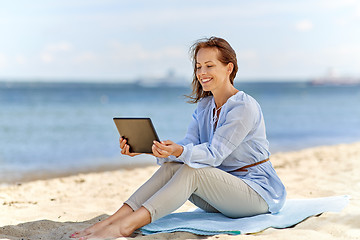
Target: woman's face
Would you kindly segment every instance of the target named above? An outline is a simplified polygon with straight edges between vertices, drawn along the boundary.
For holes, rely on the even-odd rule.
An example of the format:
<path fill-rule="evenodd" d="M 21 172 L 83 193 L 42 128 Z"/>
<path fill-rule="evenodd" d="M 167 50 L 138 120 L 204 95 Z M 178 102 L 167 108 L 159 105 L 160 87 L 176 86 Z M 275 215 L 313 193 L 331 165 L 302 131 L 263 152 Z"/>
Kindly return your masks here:
<path fill-rule="evenodd" d="M 214 48 L 201 48 L 198 52 L 196 56 L 196 75 L 198 80 L 202 86 L 203 91 L 210 91 L 214 94 L 217 89 L 221 89 L 226 84 L 231 84 L 229 79 L 232 69 L 232 63 L 225 65 L 217 59 L 219 54 L 218 49 Z"/>

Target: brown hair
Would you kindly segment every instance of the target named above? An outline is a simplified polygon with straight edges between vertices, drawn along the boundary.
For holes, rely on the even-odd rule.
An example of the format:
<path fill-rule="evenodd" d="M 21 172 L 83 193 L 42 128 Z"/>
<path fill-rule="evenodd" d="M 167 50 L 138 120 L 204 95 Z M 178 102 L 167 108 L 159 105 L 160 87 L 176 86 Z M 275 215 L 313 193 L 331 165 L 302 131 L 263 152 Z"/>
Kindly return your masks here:
<path fill-rule="evenodd" d="M 194 72 L 193 70 L 192 90 L 192 94 L 186 97 L 190 98 L 189 103 L 196 103 L 203 98 L 207 96 L 211 96 L 213 94 L 209 91 L 203 91 L 202 87 L 197 78 L 196 73 L 197 70 L 196 65 L 196 57 L 198 53 L 201 48 L 216 48 L 219 52 L 218 56 L 218 60 L 222 63 L 226 65 L 229 63 L 233 63 L 234 66 L 229 78 L 232 85 L 238 69 L 237 60 L 235 51 L 233 49 L 227 41 L 221 38 L 215 37 L 214 36 L 209 38 L 205 38 L 198 40 L 191 46 L 190 50 L 193 66 Z"/>

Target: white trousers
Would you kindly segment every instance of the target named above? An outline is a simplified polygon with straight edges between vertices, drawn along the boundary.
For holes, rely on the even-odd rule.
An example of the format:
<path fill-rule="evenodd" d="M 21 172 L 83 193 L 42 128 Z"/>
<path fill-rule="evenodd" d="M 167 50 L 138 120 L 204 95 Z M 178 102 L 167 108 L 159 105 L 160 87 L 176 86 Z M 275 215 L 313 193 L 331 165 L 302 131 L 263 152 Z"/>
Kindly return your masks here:
<path fill-rule="evenodd" d="M 134 211 L 143 206 L 150 212 L 152 222 L 174 211 L 180 207 L 188 200 L 200 208 L 208 212 L 220 212 L 226 216 L 233 218 L 251 216 L 268 212 L 268 206 L 264 199 L 243 181 L 239 178 L 217 168 L 212 167 L 198 168 L 192 168 L 185 164 L 170 162 L 162 165 L 147 182 L 142 185 L 125 203 L 131 207 Z"/>

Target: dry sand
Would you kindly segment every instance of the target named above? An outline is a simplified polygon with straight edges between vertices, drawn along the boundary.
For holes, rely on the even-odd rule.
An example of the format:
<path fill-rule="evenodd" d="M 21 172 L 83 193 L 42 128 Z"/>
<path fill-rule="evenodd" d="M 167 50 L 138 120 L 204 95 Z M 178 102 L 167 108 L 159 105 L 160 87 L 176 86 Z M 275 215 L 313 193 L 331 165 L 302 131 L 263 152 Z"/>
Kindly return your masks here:
<path fill-rule="evenodd" d="M 0 239 L 67 239 L 71 232 L 84 228 L 116 211 L 132 192 L 156 171 L 157 166 L 149 166 L 147 167 L 86 174 L 46 180 L 42 180 L 0 187 Z M 273 165 L 286 186 L 288 193 L 288 198 L 309 198 L 342 195 L 352 195 L 349 205 L 340 213 L 325 213 L 318 217 L 312 217 L 292 228 L 282 229 L 268 229 L 257 234 L 232 236 L 222 235 L 204 237 L 182 232 L 144 236 L 135 233 L 133 237 L 143 239 L 253 239 L 360 239 L 360 173 L 360 143 L 353 144 L 319 147 L 300 151 L 274 154 L 271 158 Z M 177 211 L 185 211 L 193 207 L 192 203 L 187 203 Z"/>

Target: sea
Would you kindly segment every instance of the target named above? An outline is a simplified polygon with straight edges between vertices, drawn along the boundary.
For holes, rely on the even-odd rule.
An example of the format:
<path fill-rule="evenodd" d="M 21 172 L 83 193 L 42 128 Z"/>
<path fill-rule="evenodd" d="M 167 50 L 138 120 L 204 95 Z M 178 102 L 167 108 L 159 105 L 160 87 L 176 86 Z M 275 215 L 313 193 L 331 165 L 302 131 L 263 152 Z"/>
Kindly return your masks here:
<path fill-rule="evenodd" d="M 161 140 L 169 139 L 175 141 L 183 138 L 196 105 L 187 103 L 186 95 L 190 94 L 191 90 L 189 86 L 172 86 L 161 84 L 146 86 L 136 83 L 105 83 L 37 82 L 0 82 L 0 184 L 5 184 L 67 175 L 85 172 L 119 169 L 156 163 L 156 159 L 149 155 L 141 155 L 133 158 L 121 155 L 119 145 L 119 135 L 113 121 L 113 117 L 150 117 Z M 260 103 L 265 119 L 268 139 L 271 153 L 292 151 L 311 147 L 360 141 L 360 85 L 313 85 L 306 81 L 296 82 L 239 82 L 235 84 L 237 88 L 254 97 Z"/>

